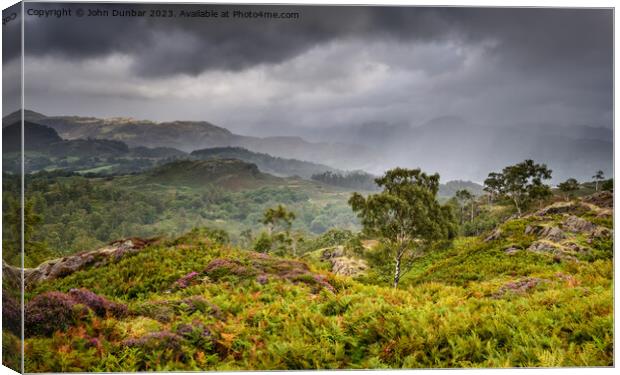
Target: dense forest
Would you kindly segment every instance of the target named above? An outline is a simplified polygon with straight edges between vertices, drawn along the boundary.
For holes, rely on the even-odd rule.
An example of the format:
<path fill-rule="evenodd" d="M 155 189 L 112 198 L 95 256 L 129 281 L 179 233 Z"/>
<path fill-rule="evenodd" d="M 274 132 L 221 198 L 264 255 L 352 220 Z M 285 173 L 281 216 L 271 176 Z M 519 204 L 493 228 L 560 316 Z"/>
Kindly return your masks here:
<path fill-rule="evenodd" d="M 358 224 L 355 217 L 347 207 L 345 194 L 341 192 L 324 192 L 313 185 L 293 180 L 281 186 L 261 186 L 250 190 L 234 191 L 216 186 L 199 186 L 147 184 L 140 183 L 140 176 L 117 177 L 113 176 L 87 177 L 75 173 L 58 171 L 29 174 L 26 179 L 26 201 L 36 215 L 30 239 L 40 244 L 36 252 L 27 251 L 26 266 L 35 266 L 43 260 L 85 250 L 92 250 L 116 239 L 134 236 L 177 236 L 195 227 L 208 226 L 228 230 L 235 240 L 246 230 L 255 231 L 261 228 L 260 218 L 264 210 L 276 204 L 284 204 L 299 213 L 293 230 L 309 233 L 321 233 L 330 228 L 356 229 Z M 3 198 L 5 223 L 15 222 L 11 218 L 19 208 L 19 201 L 14 198 L 19 185 L 17 176 L 4 174 L 3 179 L 4 194 Z M 14 243 L 5 243 L 5 259 L 16 265 L 18 245 Z"/>

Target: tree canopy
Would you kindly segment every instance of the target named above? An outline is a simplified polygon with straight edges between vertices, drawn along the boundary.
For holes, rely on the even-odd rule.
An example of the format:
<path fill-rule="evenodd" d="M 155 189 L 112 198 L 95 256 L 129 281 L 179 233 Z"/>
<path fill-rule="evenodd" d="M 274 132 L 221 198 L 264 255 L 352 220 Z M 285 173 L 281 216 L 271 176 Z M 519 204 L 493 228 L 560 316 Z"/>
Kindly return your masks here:
<path fill-rule="evenodd" d="M 386 172 L 384 176 L 376 179 L 378 186 L 383 189 L 382 192 L 365 197 L 358 193 L 354 193 L 350 199 L 349 203 L 360 219 L 366 234 L 378 237 L 386 243 L 389 254 L 394 262 L 394 287 L 398 286 L 401 274 L 401 265 L 404 258 L 411 258 L 435 241 L 452 237 L 455 233 L 454 222 L 451 211 L 448 207 L 440 205 L 436 198 L 439 186 L 439 174 L 427 175 L 419 169 L 410 169 L 396 168 Z"/>
<path fill-rule="evenodd" d="M 544 164 L 536 164 L 532 159 L 528 159 L 520 163 L 505 167 L 501 173 L 491 172 L 485 182 L 485 190 L 495 192 L 508 198 L 513 202 L 520 216 L 524 208 L 530 203 L 535 200 L 545 198 L 552 194 L 549 186 L 543 183 L 543 180 L 547 180 L 551 178 L 552 171 Z"/>
<path fill-rule="evenodd" d="M 566 200 L 568 200 L 573 192 L 579 189 L 579 183 L 576 179 L 572 178 L 570 178 L 565 181 L 561 183 L 558 185 L 558 189 L 564 193 L 565 195 Z"/>

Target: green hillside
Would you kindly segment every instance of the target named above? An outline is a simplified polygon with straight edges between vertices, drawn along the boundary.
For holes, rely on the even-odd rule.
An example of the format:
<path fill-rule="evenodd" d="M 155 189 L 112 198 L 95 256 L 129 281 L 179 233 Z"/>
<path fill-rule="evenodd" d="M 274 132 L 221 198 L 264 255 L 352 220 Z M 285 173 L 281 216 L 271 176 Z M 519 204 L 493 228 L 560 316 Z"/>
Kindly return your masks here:
<path fill-rule="evenodd" d="M 333 275 L 319 259 L 305 261 L 258 253 L 227 244 L 219 232 L 198 229 L 176 239 L 147 242 L 135 240 L 111 246 L 117 254 L 126 254 L 96 266 L 88 266 L 74 273 L 28 285 L 27 300 L 26 372 L 103 371 L 393 368 L 565 366 L 613 366 L 613 274 L 610 197 L 599 198 L 557 203 L 517 219 L 508 220 L 493 231 L 478 237 L 462 237 L 417 259 L 411 270 L 404 275 L 400 289 L 391 288 L 371 273 L 355 278 Z M 371 265 L 378 245 L 367 246 L 353 255 L 345 242 L 345 253 L 366 259 Z"/>
<path fill-rule="evenodd" d="M 257 166 L 253 164 L 234 159 L 216 159 L 214 160 L 195 161 L 193 160 L 180 160 L 169 163 L 156 168 L 146 174 L 148 182 L 153 182 L 171 185 L 186 185 L 195 186 L 214 185 L 235 190 L 245 188 L 256 187 L 279 183 L 280 179 L 264 173 L 260 172 Z"/>
<path fill-rule="evenodd" d="M 288 159 L 276 157 L 263 153 L 253 152 L 240 147 L 220 147 L 216 148 L 211 148 L 193 151 L 191 155 L 197 158 L 204 159 L 236 159 L 255 164 L 263 172 L 280 176 L 298 176 L 308 179 L 314 174 L 335 170 L 332 168 L 324 165 L 293 159 Z"/>

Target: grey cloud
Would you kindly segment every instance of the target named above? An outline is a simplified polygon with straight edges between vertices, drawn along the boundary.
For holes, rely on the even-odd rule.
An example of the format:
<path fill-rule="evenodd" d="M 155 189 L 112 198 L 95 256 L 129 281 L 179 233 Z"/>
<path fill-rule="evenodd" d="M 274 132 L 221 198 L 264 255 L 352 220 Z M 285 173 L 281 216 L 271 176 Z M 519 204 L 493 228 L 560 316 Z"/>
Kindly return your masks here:
<path fill-rule="evenodd" d="M 130 54 L 136 58 L 135 71 L 146 76 L 181 74 L 195 75 L 210 69 L 238 71 L 260 64 L 276 64 L 290 59 L 319 44 L 338 39 L 355 38 L 366 41 L 387 39 L 403 42 L 417 41 L 432 42 L 454 41 L 458 43 L 474 44 L 487 40 L 496 40 L 496 45 L 488 51 L 502 56 L 513 64 L 528 70 L 535 64 L 556 63 L 556 69 L 579 67 L 582 62 L 595 63 L 607 62 L 611 60 L 612 26 L 612 10 L 579 9 L 520 9 L 377 7 L 263 6 L 192 5 L 174 5 L 175 9 L 249 10 L 298 11 L 301 15 L 300 20 L 224 19 L 163 19 L 111 17 L 99 18 L 28 19 L 26 48 L 29 56 L 63 55 L 70 59 L 98 57 L 115 52 Z M 131 8 L 150 9 L 155 5 L 124 5 L 120 4 L 70 5 L 43 4 L 39 7 L 104 8 L 127 9 Z"/>

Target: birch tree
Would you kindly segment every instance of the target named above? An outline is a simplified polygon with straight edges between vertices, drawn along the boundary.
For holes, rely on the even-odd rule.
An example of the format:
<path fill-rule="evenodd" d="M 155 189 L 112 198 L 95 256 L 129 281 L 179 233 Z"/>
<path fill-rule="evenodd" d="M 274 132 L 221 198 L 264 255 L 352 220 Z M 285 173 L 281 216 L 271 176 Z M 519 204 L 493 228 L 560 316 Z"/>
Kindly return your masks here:
<path fill-rule="evenodd" d="M 402 271 L 403 262 L 408 261 L 424 250 L 429 248 L 433 242 L 453 237 L 455 233 L 454 221 L 450 208 L 440 205 L 436 198 L 439 186 L 439 174 L 428 175 L 417 169 L 396 168 L 386 172 L 384 176 L 375 180 L 382 192 L 365 197 L 358 193 L 354 193 L 350 199 L 349 203 L 360 219 L 365 232 L 369 235 L 376 237 L 385 243 L 389 258 L 394 264 L 393 287 L 398 287 Z"/>

